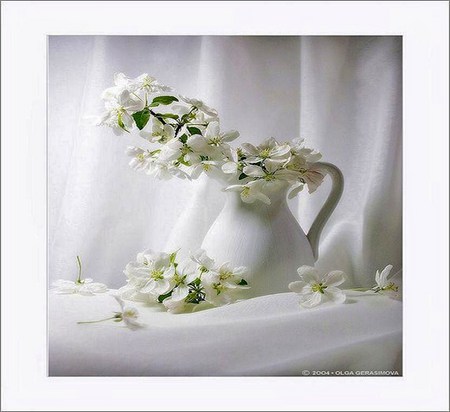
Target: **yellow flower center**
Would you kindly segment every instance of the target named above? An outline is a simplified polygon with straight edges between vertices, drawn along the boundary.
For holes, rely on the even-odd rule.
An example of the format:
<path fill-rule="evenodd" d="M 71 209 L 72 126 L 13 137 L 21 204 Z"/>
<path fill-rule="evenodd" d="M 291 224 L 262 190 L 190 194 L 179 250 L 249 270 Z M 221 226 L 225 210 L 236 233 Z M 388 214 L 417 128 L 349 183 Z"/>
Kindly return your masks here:
<path fill-rule="evenodd" d="M 241 196 L 248 197 L 250 193 L 250 188 L 248 187 L 244 187 L 241 193 Z"/>
<path fill-rule="evenodd" d="M 386 286 L 381 289 L 387 291 L 392 291 L 397 292 L 399 288 L 395 283 L 391 282 Z"/>
<path fill-rule="evenodd" d="M 155 280 L 160 280 L 164 279 L 163 274 L 164 272 L 161 270 L 154 270 L 150 273 L 150 277 Z"/>
<path fill-rule="evenodd" d="M 209 140 L 210 145 L 215 146 L 220 146 L 222 142 L 222 138 L 219 136 L 215 136 L 217 137 L 214 137 L 210 139 Z"/>
<path fill-rule="evenodd" d="M 224 272 L 220 273 L 219 278 L 222 281 L 227 279 L 233 276 L 233 274 L 234 273 L 226 271 L 228 272 Z"/>
<path fill-rule="evenodd" d="M 218 295 L 225 290 L 225 286 L 219 283 L 216 283 L 212 285 L 213 289 L 216 291 L 217 295 Z"/>
<path fill-rule="evenodd" d="M 269 148 L 267 148 L 263 150 L 260 153 L 260 157 L 265 158 L 269 157 L 271 153 L 271 149 Z"/>
<path fill-rule="evenodd" d="M 183 284 L 185 283 L 186 275 L 184 276 L 180 276 L 179 274 L 175 274 L 173 279 L 177 285 Z"/>
<path fill-rule="evenodd" d="M 127 310 L 123 312 L 123 317 L 130 318 L 137 318 L 136 312 L 133 310 Z"/>
<path fill-rule="evenodd" d="M 322 294 L 324 294 L 324 290 L 328 287 L 322 283 L 316 283 L 312 285 L 312 291 L 314 292 L 318 292 Z"/>

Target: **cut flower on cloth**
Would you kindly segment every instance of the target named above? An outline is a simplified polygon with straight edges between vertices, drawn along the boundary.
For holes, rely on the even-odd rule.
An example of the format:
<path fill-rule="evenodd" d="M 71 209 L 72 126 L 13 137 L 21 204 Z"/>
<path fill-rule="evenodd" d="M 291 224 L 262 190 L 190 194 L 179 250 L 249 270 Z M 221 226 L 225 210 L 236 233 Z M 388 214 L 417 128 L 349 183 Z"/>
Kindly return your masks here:
<path fill-rule="evenodd" d="M 78 274 L 78 278 L 74 281 L 60 279 L 56 281 L 51 285 L 55 288 L 51 290 L 58 294 L 78 294 L 88 296 L 92 296 L 98 293 L 104 293 L 108 291 L 106 284 L 95 282 L 90 278 L 82 278 L 82 269 L 81 258 L 77 255 Z"/>
<path fill-rule="evenodd" d="M 376 286 L 374 286 L 372 290 L 376 293 L 380 293 L 388 296 L 393 299 L 400 300 L 401 298 L 400 286 L 392 281 L 393 276 L 389 276 L 391 271 L 393 267 L 392 265 L 387 265 L 381 272 L 378 270 L 376 271 L 375 278 Z"/>
<path fill-rule="evenodd" d="M 110 295 L 120 304 L 121 311 L 115 312 L 114 316 L 103 319 L 90 321 L 80 321 L 76 324 L 89 324 L 98 323 L 110 320 L 112 320 L 115 322 L 124 322 L 125 326 L 130 329 L 135 330 L 140 328 L 144 326 L 144 325 L 137 321 L 139 314 L 138 310 L 134 307 L 126 304 L 117 294 L 113 294 L 115 295 Z"/>
<path fill-rule="evenodd" d="M 322 277 L 317 270 L 309 266 L 301 266 L 297 271 L 301 280 L 289 283 L 289 289 L 293 292 L 299 295 L 300 299 L 299 301 L 300 305 L 306 308 L 311 308 L 321 304 L 322 303 L 328 301 L 335 303 L 343 303 L 346 299 L 345 293 L 340 289 L 336 287 L 340 285 L 347 279 L 345 273 L 341 271 L 332 271 Z"/>

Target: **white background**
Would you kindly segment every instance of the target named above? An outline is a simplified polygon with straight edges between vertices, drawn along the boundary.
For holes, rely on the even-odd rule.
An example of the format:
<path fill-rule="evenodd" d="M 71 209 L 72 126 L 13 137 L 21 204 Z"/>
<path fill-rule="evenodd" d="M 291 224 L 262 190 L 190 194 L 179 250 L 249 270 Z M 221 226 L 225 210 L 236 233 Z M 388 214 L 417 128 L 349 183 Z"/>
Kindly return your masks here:
<path fill-rule="evenodd" d="M 189 409 L 185 400 L 194 386 L 202 386 L 203 404 L 198 408 L 295 409 L 401 409 L 413 407 L 422 411 L 446 408 L 448 375 L 439 365 L 447 366 L 447 261 L 448 239 L 444 230 L 448 225 L 448 182 L 447 178 L 448 152 L 448 81 L 447 4 L 443 3 L 270 3 L 258 4 L 257 13 L 254 3 L 177 4 L 176 8 L 156 3 L 63 4 L 22 2 L 17 4 L 5 3 L 2 15 L 2 73 L 8 81 L 2 84 L 2 141 L 2 185 L 5 202 L 2 219 L 2 235 L 9 235 L 2 245 L 3 268 L 2 309 L 2 322 L 5 327 L 2 365 L 4 376 L 4 409 L 90 409 L 98 407 L 111 410 L 130 409 Z M 50 379 L 45 377 L 45 350 L 46 218 L 45 168 L 46 158 L 45 135 L 45 34 L 187 34 L 404 34 L 404 73 L 405 213 L 404 222 L 406 290 L 405 331 L 405 377 L 397 379 L 352 379 L 351 394 L 347 380 L 271 379 L 170 379 L 170 385 L 167 379 Z M 161 21 L 147 16 L 150 5 L 155 14 L 169 10 L 172 19 Z M 217 394 L 225 392 L 231 396 L 217 404 Z M 166 400 L 173 391 L 180 395 L 177 399 Z M 157 401 L 149 406 L 149 390 Z M 326 387 L 327 397 L 319 396 Z M 110 399 L 110 405 L 103 404 L 103 399 Z M 192 25 L 192 19 L 196 19 L 202 23 Z"/>

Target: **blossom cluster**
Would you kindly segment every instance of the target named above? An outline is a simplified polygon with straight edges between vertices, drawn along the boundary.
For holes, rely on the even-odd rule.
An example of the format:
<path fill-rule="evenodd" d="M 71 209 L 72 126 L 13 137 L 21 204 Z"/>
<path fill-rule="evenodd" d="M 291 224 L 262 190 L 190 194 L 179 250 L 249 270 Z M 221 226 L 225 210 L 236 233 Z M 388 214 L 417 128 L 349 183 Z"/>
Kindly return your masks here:
<path fill-rule="evenodd" d="M 277 142 L 274 138 L 270 138 L 258 146 L 246 143 L 236 148 L 229 144 L 240 136 L 236 130 L 221 132 L 218 112 L 200 100 L 188 98 L 173 92 L 171 88 L 163 85 L 146 73 L 132 80 L 121 73 L 115 75 L 114 86 L 105 90 L 102 95 L 106 110 L 96 124 L 110 126 L 117 135 L 138 129 L 140 137 L 157 146 L 146 149 L 132 146 L 127 149 L 127 154 L 131 157 L 130 166 L 157 178 L 166 179 L 176 176 L 180 178 L 195 179 L 202 174 L 227 180 L 226 190 L 239 192 L 243 201 L 251 203 L 257 200 L 270 204 L 270 191 L 278 186 L 291 187 L 290 197 L 296 196 L 306 183 L 311 194 L 321 183 L 324 176 L 315 163 L 321 158 L 320 153 L 304 146 L 303 141 L 299 139 L 284 143 Z"/>
<path fill-rule="evenodd" d="M 244 143 L 236 150 L 231 151 L 232 159 L 222 166 L 222 172 L 238 177 L 239 184 L 230 185 L 224 190 L 240 192 L 242 201 L 249 203 L 259 200 L 267 204 L 271 204 L 270 194 L 273 190 L 283 186 L 290 187 L 289 199 L 295 197 L 306 184 L 310 193 L 314 192 L 324 179 L 324 175 L 316 164 L 321 157 L 320 153 L 312 149 L 305 147 L 303 139 L 295 139 L 291 142 L 279 143 L 273 138 L 269 138 L 259 145 L 255 146 L 249 143 Z"/>
<path fill-rule="evenodd" d="M 191 99 L 171 92 L 171 88 L 160 84 L 157 80 L 145 73 L 133 80 L 120 73 L 115 75 L 114 86 L 105 90 L 102 95 L 106 110 L 96 124 L 110 126 L 117 135 L 138 129 L 140 136 L 157 147 L 153 150 L 131 147 L 127 149 L 127 154 L 132 157 L 130 164 L 134 169 L 144 171 L 148 174 L 163 179 L 174 177 L 197 179 L 201 173 L 214 173 L 219 171 L 221 166 L 229 157 L 230 142 L 238 137 L 239 133 L 235 131 L 221 132 L 217 111 L 198 99 Z"/>
<path fill-rule="evenodd" d="M 228 262 L 218 265 L 208 256 L 204 250 L 200 249 L 181 262 L 177 261 L 177 252 L 167 253 L 148 250 L 138 253 L 136 260 L 128 263 L 124 271 L 128 283 L 119 290 L 120 296 L 124 299 L 150 303 L 162 303 L 169 312 L 176 313 L 193 310 L 198 304 L 218 306 L 230 303 L 237 299 L 239 290 L 248 289 L 248 284 L 244 278 L 247 272 L 245 267 L 233 267 Z"/>

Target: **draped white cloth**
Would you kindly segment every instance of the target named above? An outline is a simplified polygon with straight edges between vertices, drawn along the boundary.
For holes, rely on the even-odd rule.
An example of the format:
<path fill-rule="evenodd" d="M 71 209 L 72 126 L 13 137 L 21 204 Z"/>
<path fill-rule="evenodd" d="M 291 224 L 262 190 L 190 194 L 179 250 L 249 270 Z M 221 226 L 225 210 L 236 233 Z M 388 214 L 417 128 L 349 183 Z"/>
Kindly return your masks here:
<path fill-rule="evenodd" d="M 192 182 L 177 180 L 159 181 L 129 169 L 124 151 L 129 144 L 140 144 L 137 136 L 116 137 L 109 128 L 92 127 L 84 117 L 101 113 L 103 107 L 99 97 L 101 91 L 112 84 L 114 72 L 123 72 L 132 77 L 147 72 L 185 95 L 202 99 L 219 111 L 223 129 L 237 129 L 242 134 L 238 142 L 257 143 L 270 136 L 283 140 L 304 136 L 308 144 L 323 153 L 323 159 L 340 167 L 346 180 L 343 198 L 323 231 L 318 267 L 323 270 L 342 269 L 350 276 L 347 285 L 372 286 L 375 269 L 392 264 L 395 272 L 401 269 L 402 244 L 401 237 L 401 146 L 401 37 L 215 37 L 51 36 L 49 47 L 49 212 L 50 280 L 73 277 L 75 270 L 75 255 L 82 255 L 87 275 L 112 287 L 119 287 L 124 283 L 123 268 L 140 251 L 148 247 L 157 250 L 163 249 L 174 226 L 196 197 L 204 200 L 205 207 L 190 212 L 188 219 L 195 219 L 195 230 L 179 241 L 185 250 L 199 247 L 203 237 L 223 205 L 224 197 L 215 183 L 207 180 Z M 314 195 L 303 193 L 289 205 L 306 232 L 329 191 L 328 181 Z"/>
<path fill-rule="evenodd" d="M 49 178 L 49 281 L 76 277 L 75 255 L 83 257 L 85 275 L 116 289 L 124 284 L 123 267 L 142 249 L 163 250 L 173 231 L 187 220 L 195 221 L 195 229 L 178 241 L 185 250 L 196 250 L 223 205 L 224 197 L 217 184 L 207 179 L 191 182 L 179 180 L 159 181 L 129 169 L 125 146 L 140 143 L 138 135 L 117 137 L 107 128 L 92 127 L 85 117 L 101 113 L 100 91 L 111 85 L 115 72 L 124 72 L 132 78 L 146 71 L 186 96 L 200 98 L 219 111 L 223 130 L 236 129 L 242 134 L 239 142 L 257 143 L 271 136 L 284 141 L 303 136 L 309 145 L 322 152 L 323 160 L 339 166 L 346 181 L 343 198 L 323 231 L 317 267 L 322 270 L 342 269 L 350 276 L 346 286 L 372 286 L 375 270 L 392 263 L 394 273 L 402 268 L 402 200 L 401 37 L 215 37 L 51 36 L 49 44 L 49 128 L 48 132 Z M 143 316 L 158 329 L 119 334 L 111 329 L 117 324 L 86 328 L 73 323 L 115 310 L 110 297 L 81 298 L 76 296 L 50 297 L 50 372 L 57 375 L 98 374 L 297 374 L 303 369 L 395 368 L 401 348 L 401 304 L 377 297 L 376 304 L 355 299 L 356 304 L 322 308 L 310 313 L 300 310 L 292 294 L 281 294 L 195 314 L 178 316 L 149 312 Z M 313 196 L 303 192 L 289 205 L 306 232 L 331 188 L 327 180 Z M 138 348 L 154 342 L 170 352 L 172 361 L 167 363 L 149 348 L 142 357 L 123 352 L 136 338 Z M 200 348 L 209 355 L 194 364 L 176 344 L 185 339 L 192 349 Z M 83 349 L 91 338 L 109 350 L 101 354 L 97 348 Z M 251 357 L 251 344 L 256 336 L 258 340 L 258 359 Z M 209 341 L 195 341 L 197 326 Z M 204 208 L 191 208 L 203 198 Z M 242 338 L 233 340 L 233 332 Z M 370 364 L 372 354 L 377 360 Z"/>
<path fill-rule="evenodd" d="M 312 309 L 301 309 L 293 293 L 275 294 L 243 301 L 227 306 L 194 313 L 174 315 L 139 303 L 141 329 L 131 330 L 122 324 L 110 321 L 92 324 L 76 324 L 80 321 L 89 321 L 107 318 L 120 309 L 116 301 L 109 295 L 88 296 L 50 294 L 50 332 L 49 376 L 203 376 L 291 376 L 295 375 L 312 376 L 357 376 L 362 373 L 382 373 L 386 376 L 398 376 L 402 374 L 401 357 L 401 303 L 382 296 L 350 292 L 345 304 L 335 306 L 328 304 Z"/>

